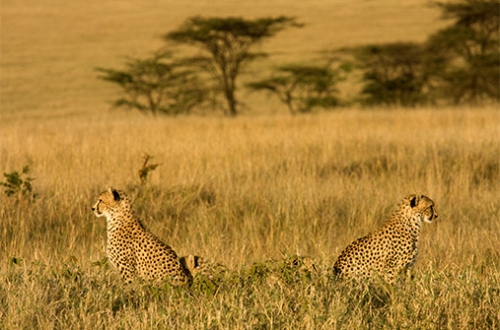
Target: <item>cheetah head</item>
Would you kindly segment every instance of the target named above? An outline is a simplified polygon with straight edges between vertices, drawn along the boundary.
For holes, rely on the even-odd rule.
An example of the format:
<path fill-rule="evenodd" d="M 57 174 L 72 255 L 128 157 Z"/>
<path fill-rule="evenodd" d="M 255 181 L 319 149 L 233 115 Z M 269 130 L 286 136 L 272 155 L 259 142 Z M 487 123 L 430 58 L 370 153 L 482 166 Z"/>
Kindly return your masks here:
<path fill-rule="evenodd" d="M 117 213 L 130 208 L 128 197 L 126 196 L 124 192 L 111 188 L 99 194 L 97 202 L 93 205 L 92 210 L 97 217 L 105 217 L 109 219 L 113 217 Z"/>
<path fill-rule="evenodd" d="M 413 213 L 417 215 L 420 219 L 422 221 L 429 223 L 433 222 L 438 216 L 436 210 L 434 202 L 426 196 L 417 194 L 418 195 L 412 195 L 408 196 L 409 204 L 411 208 Z"/>

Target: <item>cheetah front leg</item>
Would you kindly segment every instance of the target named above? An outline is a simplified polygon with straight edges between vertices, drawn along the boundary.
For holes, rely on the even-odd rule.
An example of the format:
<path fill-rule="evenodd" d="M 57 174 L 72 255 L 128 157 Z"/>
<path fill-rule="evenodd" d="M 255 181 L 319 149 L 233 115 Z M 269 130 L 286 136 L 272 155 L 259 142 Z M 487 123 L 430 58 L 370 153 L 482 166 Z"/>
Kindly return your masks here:
<path fill-rule="evenodd" d="M 126 251 L 121 254 L 117 253 L 113 247 L 114 246 L 110 246 L 107 252 L 108 256 L 108 259 L 114 267 L 118 270 L 123 281 L 127 283 L 131 283 L 134 279 L 137 273 L 136 264 L 135 259 L 130 255 L 132 255 L 131 251 Z"/>
<path fill-rule="evenodd" d="M 136 275 L 136 269 L 134 265 L 130 264 L 121 263 L 117 265 L 117 268 L 123 281 L 130 284 L 134 279 Z"/>

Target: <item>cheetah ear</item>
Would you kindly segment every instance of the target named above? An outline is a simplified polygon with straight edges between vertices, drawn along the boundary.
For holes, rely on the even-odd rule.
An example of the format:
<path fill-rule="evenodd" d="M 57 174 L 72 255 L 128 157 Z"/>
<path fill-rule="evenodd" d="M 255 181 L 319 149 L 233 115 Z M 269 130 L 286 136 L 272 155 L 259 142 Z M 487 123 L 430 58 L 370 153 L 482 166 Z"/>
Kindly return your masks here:
<path fill-rule="evenodd" d="M 418 201 L 417 200 L 417 196 L 413 196 L 410 201 L 410 207 L 413 208 L 417 205 Z"/>
<path fill-rule="evenodd" d="M 108 190 L 113 196 L 114 200 L 118 202 L 121 198 L 119 192 L 117 190 L 110 187 Z"/>
<path fill-rule="evenodd" d="M 414 195 L 410 201 L 410 205 L 412 209 L 413 208 L 417 206 L 421 198 L 421 196 L 419 195 Z"/>

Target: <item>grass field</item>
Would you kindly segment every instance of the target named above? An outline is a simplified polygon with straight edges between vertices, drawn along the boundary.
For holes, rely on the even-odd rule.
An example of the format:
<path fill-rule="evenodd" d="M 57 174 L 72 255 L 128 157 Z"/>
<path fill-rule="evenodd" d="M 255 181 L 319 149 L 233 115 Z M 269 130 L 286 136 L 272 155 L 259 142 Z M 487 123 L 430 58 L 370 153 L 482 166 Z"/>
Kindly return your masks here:
<path fill-rule="evenodd" d="M 123 113 L 45 119 L 14 116 L 3 122 L 0 167 L 9 173 L 29 164 L 37 199 L 31 203 L 1 196 L 0 295 L 2 328 L 232 328 L 292 328 L 296 329 L 397 327 L 410 328 L 459 328 L 484 329 L 500 327 L 499 146 L 498 111 L 485 109 L 392 111 L 360 111 L 354 109 L 308 116 L 252 116 L 237 118 L 184 117 L 158 119 Z M 227 267 L 227 272 L 208 282 L 198 281 L 191 290 L 150 287 L 147 283 L 124 286 L 114 270 L 98 262 L 105 256 L 105 222 L 90 211 L 96 195 L 109 185 L 128 190 L 135 198 L 135 209 L 146 225 L 183 255 L 196 254 Z M 330 281 L 332 263 L 347 243 L 383 224 L 402 197 L 411 192 L 421 192 L 435 200 L 440 218 L 434 223 L 423 227 L 421 249 L 412 281 L 395 285 L 355 286 Z M 142 188 L 137 174 L 145 152 L 154 156 L 153 161 L 161 164 Z M 290 267 L 285 261 L 293 255 L 309 256 L 317 264 L 314 272 Z"/>
<path fill-rule="evenodd" d="M 0 172 L 9 174 L 28 165 L 36 198 L 8 197 L 0 189 L 0 329 L 397 329 L 500 329 L 500 114 L 496 108 L 344 110 L 292 117 L 273 100 L 240 91 L 251 112 L 237 118 L 190 116 L 155 118 L 109 109 L 109 102 L 116 97 L 116 88 L 96 79 L 95 66 L 119 67 L 125 55 L 143 57 L 162 45 L 160 37 L 192 15 L 297 16 L 307 27 L 285 31 L 265 45 L 273 63 L 312 59 L 324 49 L 374 42 L 421 40 L 443 25 L 436 10 L 422 0 L 400 1 L 256 1 L 241 3 L 220 0 L 191 2 L 180 7 L 177 1 L 143 1 L 140 6 L 131 1 L 107 1 L 65 2 L 58 0 L 1 1 L 0 112 Z M 196 254 L 215 264 L 225 265 L 212 273 L 213 278 L 198 276 L 190 289 L 153 285 L 139 281 L 127 287 L 105 260 L 106 229 L 104 220 L 93 215 L 90 209 L 98 193 L 111 185 L 128 191 L 134 198 L 135 209 L 145 225 L 182 255 Z M 421 250 L 411 278 L 394 284 L 341 283 L 332 278 L 331 267 L 345 245 L 383 224 L 405 194 L 421 192 L 436 201 L 439 217 L 435 223 L 422 226 Z M 138 173 L 146 153 L 160 166 L 150 173 L 146 185 L 140 185 Z M 266 63 L 250 68 L 257 74 Z"/>

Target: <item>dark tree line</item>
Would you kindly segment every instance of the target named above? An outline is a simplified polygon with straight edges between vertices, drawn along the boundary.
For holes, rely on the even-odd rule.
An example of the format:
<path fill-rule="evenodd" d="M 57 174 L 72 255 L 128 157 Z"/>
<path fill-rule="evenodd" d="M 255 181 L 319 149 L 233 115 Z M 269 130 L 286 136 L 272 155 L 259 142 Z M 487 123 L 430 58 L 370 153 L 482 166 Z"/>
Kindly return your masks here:
<path fill-rule="evenodd" d="M 360 71 L 362 78 L 362 86 L 356 101 L 367 106 L 388 105 L 411 107 L 422 105 L 457 104 L 465 103 L 474 104 L 500 102 L 499 0 L 461 0 L 453 2 L 440 2 L 433 4 L 441 9 L 443 18 L 452 20 L 452 24 L 430 36 L 424 43 L 404 42 L 364 46 L 339 50 L 335 61 L 325 59 L 323 64 L 290 63 L 279 66 L 266 78 L 257 78 L 244 86 L 255 91 L 266 91 L 275 96 L 287 107 L 292 114 L 309 112 L 316 108 L 334 108 L 349 102 L 340 100 L 337 85 L 339 81 L 349 78 L 350 68 Z M 221 109 L 226 115 L 234 116 L 239 113 L 241 104 L 238 99 L 239 79 L 251 62 L 268 54 L 255 51 L 256 47 L 286 28 L 303 26 L 293 18 L 282 16 L 248 20 L 241 18 L 213 18 L 195 17 L 187 20 L 180 28 L 165 35 L 164 39 L 171 45 L 187 45 L 199 49 L 198 55 L 185 58 L 174 58 L 171 52 L 162 52 L 143 59 L 130 59 L 122 70 L 98 68 L 99 78 L 118 84 L 125 95 L 114 102 L 115 106 L 127 107 L 154 114 L 171 114 L 188 113 L 196 109 Z"/>
<path fill-rule="evenodd" d="M 362 70 L 364 83 L 360 102 L 370 105 L 396 105 L 411 106 L 446 103 L 457 104 L 463 103 L 480 104 L 491 102 L 500 102 L 500 72 L 499 27 L 500 0 L 463 0 L 459 2 L 434 4 L 441 9 L 443 18 L 452 19 L 454 23 L 432 35 L 423 43 L 395 43 L 360 47 L 350 50 L 355 58 L 358 68 Z"/>
<path fill-rule="evenodd" d="M 329 65 L 305 65 L 293 64 L 278 67 L 275 74 L 268 78 L 248 84 L 248 87 L 256 91 L 263 90 L 267 91 L 277 96 L 281 102 L 285 104 L 291 114 L 304 113 L 311 112 L 314 107 L 330 108 L 338 106 L 340 103 L 337 93 L 336 84 L 340 79 L 340 72 L 335 70 Z"/>
<path fill-rule="evenodd" d="M 443 13 L 443 18 L 450 18 L 454 20 L 454 24 L 432 35 L 429 42 L 431 48 L 441 53 L 446 57 L 448 65 L 442 75 L 443 91 L 450 96 L 454 103 L 468 102 L 477 103 L 492 99 L 498 101 L 500 96 L 499 75 L 500 62 L 499 49 L 499 29 L 500 1 L 496 0 L 468 0 L 455 3 L 437 3 Z"/>
<path fill-rule="evenodd" d="M 355 58 L 357 68 L 363 72 L 363 86 L 360 93 L 359 102 L 365 105 L 393 105 L 407 107 L 412 107 L 423 104 L 433 104 L 437 101 L 434 94 L 436 82 L 444 68 L 446 61 L 441 55 L 429 51 L 424 45 L 410 42 L 401 42 L 381 45 L 364 46 L 351 51 Z"/>

